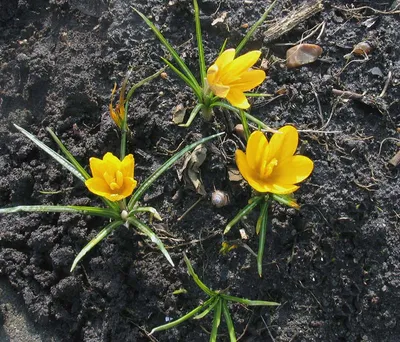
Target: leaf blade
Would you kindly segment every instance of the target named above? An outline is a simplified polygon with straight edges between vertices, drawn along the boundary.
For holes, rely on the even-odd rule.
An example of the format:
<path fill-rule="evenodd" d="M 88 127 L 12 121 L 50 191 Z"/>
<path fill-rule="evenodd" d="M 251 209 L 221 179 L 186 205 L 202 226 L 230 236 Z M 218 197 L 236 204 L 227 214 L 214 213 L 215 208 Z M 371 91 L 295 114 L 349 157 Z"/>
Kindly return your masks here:
<path fill-rule="evenodd" d="M 119 214 L 111 209 L 94 207 L 84 206 L 59 206 L 37 205 L 26 206 L 19 206 L 7 208 L 0 208 L 0 214 L 8 214 L 22 212 L 56 212 L 79 213 L 85 215 L 91 215 L 105 217 L 114 219 L 119 218 Z"/>
<path fill-rule="evenodd" d="M 150 333 L 151 336 L 154 332 L 156 332 L 166 330 L 174 327 L 178 325 L 187 320 L 206 307 L 211 303 L 214 298 L 210 298 L 203 304 L 197 307 L 185 315 L 176 320 L 166 324 L 157 327 L 152 329 Z"/>
<path fill-rule="evenodd" d="M 153 243 L 155 243 L 160 250 L 172 266 L 175 266 L 170 255 L 169 254 L 161 240 L 158 237 L 149 227 L 142 222 L 136 218 L 132 216 L 133 217 L 128 217 L 128 222 L 135 226 L 137 228 L 143 233 L 148 236 Z"/>
<path fill-rule="evenodd" d="M 123 224 L 123 220 L 118 220 L 120 221 L 115 221 L 110 223 L 97 234 L 95 238 L 90 241 L 78 254 L 75 258 L 71 267 L 70 273 L 71 272 L 75 269 L 75 268 L 78 262 L 93 248 L 100 242 L 110 234 L 114 230 L 122 224 Z"/>
<path fill-rule="evenodd" d="M 202 40 L 202 34 L 201 29 L 200 18 L 199 14 L 200 14 L 199 8 L 197 0 L 193 0 L 195 17 L 195 25 L 196 37 L 198 48 L 199 59 L 199 63 L 201 82 L 202 87 L 204 90 L 204 84 L 206 76 L 206 69 L 204 53 L 204 48 Z"/>
<path fill-rule="evenodd" d="M 21 127 L 15 124 L 13 125 L 28 138 L 45 152 L 48 154 L 65 168 L 69 171 L 76 177 L 84 183 L 85 179 L 79 171 L 75 168 L 73 164 L 52 149 L 46 145 L 32 134 L 27 131 Z"/>
<path fill-rule="evenodd" d="M 133 8 L 133 9 L 145 22 L 150 28 L 160 41 L 167 49 L 181 69 L 186 75 L 193 83 L 198 89 L 202 89 L 201 88 L 195 77 L 182 59 L 176 51 L 165 38 L 162 34 L 157 28 L 144 14 L 137 10 L 138 9 Z"/>

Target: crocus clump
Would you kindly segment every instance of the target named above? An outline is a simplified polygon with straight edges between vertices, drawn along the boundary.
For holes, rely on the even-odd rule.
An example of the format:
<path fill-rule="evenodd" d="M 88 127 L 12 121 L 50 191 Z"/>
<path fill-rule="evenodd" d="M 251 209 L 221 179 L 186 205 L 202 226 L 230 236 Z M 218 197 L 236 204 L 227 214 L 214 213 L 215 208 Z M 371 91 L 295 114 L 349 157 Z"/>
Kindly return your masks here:
<path fill-rule="evenodd" d="M 305 180 L 311 173 L 314 166 L 313 162 L 310 158 L 300 155 L 294 155 L 296 151 L 298 143 L 298 132 L 293 126 L 284 126 L 274 134 L 269 142 L 265 136 L 261 131 L 256 131 L 251 134 L 247 143 L 246 152 L 237 149 L 235 155 L 237 165 L 241 174 L 253 189 L 260 193 L 287 194 L 291 194 L 300 187 L 296 184 Z"/>
<path fill-rule="evenodd" d="M 244 93 L 244 92 L 249 91 L 262 83 L 266 76 L 265 72 L 262 70 L 254 70 L 250 68 L 256 63 L 260 56 L 261 51 L 251 51 L 235 59 L 235 49 L 227 49 L 218 57 L 214 64 L 210 66 L 207 72 L 207 79 L 208 85 L 213 94 L 221 98 L 225 98 L 234 106 L 241 109 L 246 109 L 250 107 L 250 105 Z"/>
<path fill-rule="evenodd" d="M 86 180 L 85 184 L 90 191 L 95 194 L 104 197 L 113 202 L 121 200 L 131 195 L 137 184 L 137 180 L 134 180 L 134 158 L 132 154 L 127 155 L 122 161 L 109 152 L 104 155 L 103 159 L 99 159 L 94 157 L 90 158 L 90 167 L 93 178 Z"/>

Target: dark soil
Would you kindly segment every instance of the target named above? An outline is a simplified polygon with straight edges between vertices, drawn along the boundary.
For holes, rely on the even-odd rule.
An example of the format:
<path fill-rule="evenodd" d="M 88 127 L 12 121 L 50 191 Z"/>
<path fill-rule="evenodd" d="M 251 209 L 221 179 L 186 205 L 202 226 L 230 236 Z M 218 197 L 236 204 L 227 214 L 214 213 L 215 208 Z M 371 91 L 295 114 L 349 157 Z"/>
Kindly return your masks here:
<path fill-rule="evenodd" d="M 213 207 L 209 198 L 202 200 L 189 214 L 178 220 L 200 196 L 179 182 L 175 166 L 151 188 L 144 200 L 161 212 L 163 223 L 152 226 L 163 238 L 177 266 L 172 268 L 160 252 L 132 231 L 121 228 L 90 252 L 71 275 L 69 269 L 76 254 L 107 223 L 103 219 L 67 214 L 27 214 L 0 216 L 0 276 L 18 293 L 38 331 L 53 331 L 55 341 L 147 341 L 146 331 L 166 322 L 167 316 L 175 319 L 198 305 L 205 297 L 188 276 L 181 254 L 185 251 L 204 282 L 214 289 L 228 289 L 232 295 L 280 302 L 280 307 L 245 308 L 238 305 L 230 306 L 237 333 L 245 341 L 400 341 L 400 286 L 399 169 L 387 163 L 398 152 L 400 112 L 400 26 L 398 14 L 384 14 L 367 9 L 351 12 L 335 8 L 368 6 L 386 12 L 400 3 L 392 0 L 325 1 L 325 9 L 277 40 L 264 44 L 261 33 L 276 20 L 291 11 L 300 1 L 280 0 L 270 18 L 246 48 L 260 48 L 265 56 L 275 58 L 261 92 L 273 93 L 286 86 L 287 94 L 272 101 L 263 98 L 255 101 L 252 113 L 274 128 L 290 123 L 302 130 L 323 130 L 328 132 L 301 132 L 302 153 L 315 160 L 315 171 L 295 195 L 302 207 L 300 212 L 277 205 L 272 207 L 267 238 L 263 278 L 259 278 L 254 257 L 244 247 L 237 248 L 225 256 L 219 254 L 224 226 L 247 201 L 250 195 L 248 186 L 228 181 L 227 166 L 233 166 L 233 136 L 222 113 L 217 113 L 214 121 L 206 124 L 199 117 L 188 130 L 171 123 L 171 109 L 180 102 L 189 107 L 194 106 L 194 97 L 169 70 L 167 79 L 160 78 L 139 89 L 133 97 L 129 121 L 133 136 L 127 143 L 137 162 L 135 175 L 140 182 L 165 161 L 184 139 L 188 143 L 221 130 L 227 131 L 227 137 L 208 145 L 208 157 L 202 168 L 202 175 L 208 195 L 216 188 L 229 192 L 230 204 L 220 209 Z M 57 148 L 44 128 L 51 126 L 73 154 L 86 166 L 91 156 L 101 157 L 107 151 L 119 153 L 119 136 L 106 110 L 114 82 L 120 83 L 130 65 L 136 68 L 130 80 L 136 82 L 162 68 L 160 57 L 166 53 L 151 32 L 131 9 L 132 5 L 152 18 L 193 69 L 197 69 L 192 2 L 188 0 L 167 1 L 81 0 L 10 0 L 0 2 L 0 207 L 33 204 L 102 205 L 82 185 L 17 131 L 11 123 L 21 125 L 51 146 Z M 225 38 L 229 38 L 228 47 L 234 47 L 247 31 L 241 25 L 255 22 L 272 1 L 203 0 L 200 5 L 207 64 L 214 60 Z M 324 21 L 326 25 L 319 39 L 314 35 L 306 42 L 319 44 L 325 51 L 317 62 L 297 69 L 286 69 L 283 60 L 288 42 L 296 43 L 305 31 Z M 211 318 L 200 321 L 189 321 L 174 329 L 154 334 L 158 341 L 208 341 Z M 367 60 L 360 56 L 344 70 L 345 58 L 355 44 L 368 40 L 374 47 Z M 258 240 L 254 233 L 255 215 L 240 225 L 249 235 L 248 246 L 257 251 Z M 364 101 L 342 99 L 332 93 L 333 88 L 365 94 Z M 225 22 L 212 26 L 212 20 L 228 11 Z M 220 330 L 220 341 L 228 341 L 224 322 Z M 380 96 L 390 71 L 393 75 L 385 94 Z M 225 239 L 239 239 L 238 226 Z M 178 288 L 186 288 L 188 294 L 172 295 Z M 7 321 L 7 311 L 2 304 L 1 321 Z"/>

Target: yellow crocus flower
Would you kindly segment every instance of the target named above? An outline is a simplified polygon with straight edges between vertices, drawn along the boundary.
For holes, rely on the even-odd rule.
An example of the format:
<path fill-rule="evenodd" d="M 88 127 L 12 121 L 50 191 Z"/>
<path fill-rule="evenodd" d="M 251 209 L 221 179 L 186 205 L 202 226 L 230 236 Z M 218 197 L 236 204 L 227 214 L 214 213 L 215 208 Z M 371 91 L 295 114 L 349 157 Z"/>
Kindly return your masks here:
<path fill-rule="evenodd" d="M 131 195 L 137 184 L 137 182 L 134 178 L 134 158 L 132 154 L 127 155 L 122 161 L 109 152 L 104 155 L 103 159 L 99 159 L 94 157 L 90 158 L 90 167 L 93 178 L 86 180 L 85 184 L 90 191 L 95 194 L 106 198 L 111 201 L 118 201 Z"/>
<path fill-rule="evenodd" d="M 250 105 L 244 93 L 254 88 L 262 83 L 266 76 L 265 72 L 262 70 L 254 70 L 250 68 L 256 63 L 260 56 L 261 51 L 251 51 L 235 59 L 235 49 L 227 49 L 218 57 L 214 64 L 210 66 L 207 72 L 207 79 L 208 85 L 213 94 L 221 98 L 225 98 L 234 106 L 241 109 L 246 109 L 250 107 Z"/>
<path fill-rule="evenodd" d="M 244 178 L 255 191 L 262 193 L 285 194 L 291 194 L 300 187 L 296 184 L 305 180 L 312 172 L 314 165 L 312 160 L 307 157 L 300 155 L 293 155 L 296 151 L 298 143 L 298 132 L 293 126 L 284 126 L 274 134 L 269 143 L 265 135 L 260 131 L 256 131 L 251 134 L 247 143 L 246 153 L 238 149 L 235 154 L 236 162 L 240 172 Z"/>

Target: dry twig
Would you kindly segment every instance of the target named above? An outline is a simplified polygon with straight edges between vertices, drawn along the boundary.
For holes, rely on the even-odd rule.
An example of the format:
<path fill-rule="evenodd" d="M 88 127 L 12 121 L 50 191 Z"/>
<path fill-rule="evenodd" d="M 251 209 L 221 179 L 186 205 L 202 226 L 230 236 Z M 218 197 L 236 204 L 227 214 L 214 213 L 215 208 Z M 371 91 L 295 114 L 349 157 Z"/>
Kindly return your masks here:
<path fill-rule="evenodd" d="M 290 31 L 299 24 L 319 12 L 323 10 L 322 0 L 316 0 L 312 1 L 306 1 L 301 7 L 294 10 L 286 17 L 281 20 L 269 28 L 264 34 L 264 43 L 268 43 L 277 39 Z"/>

